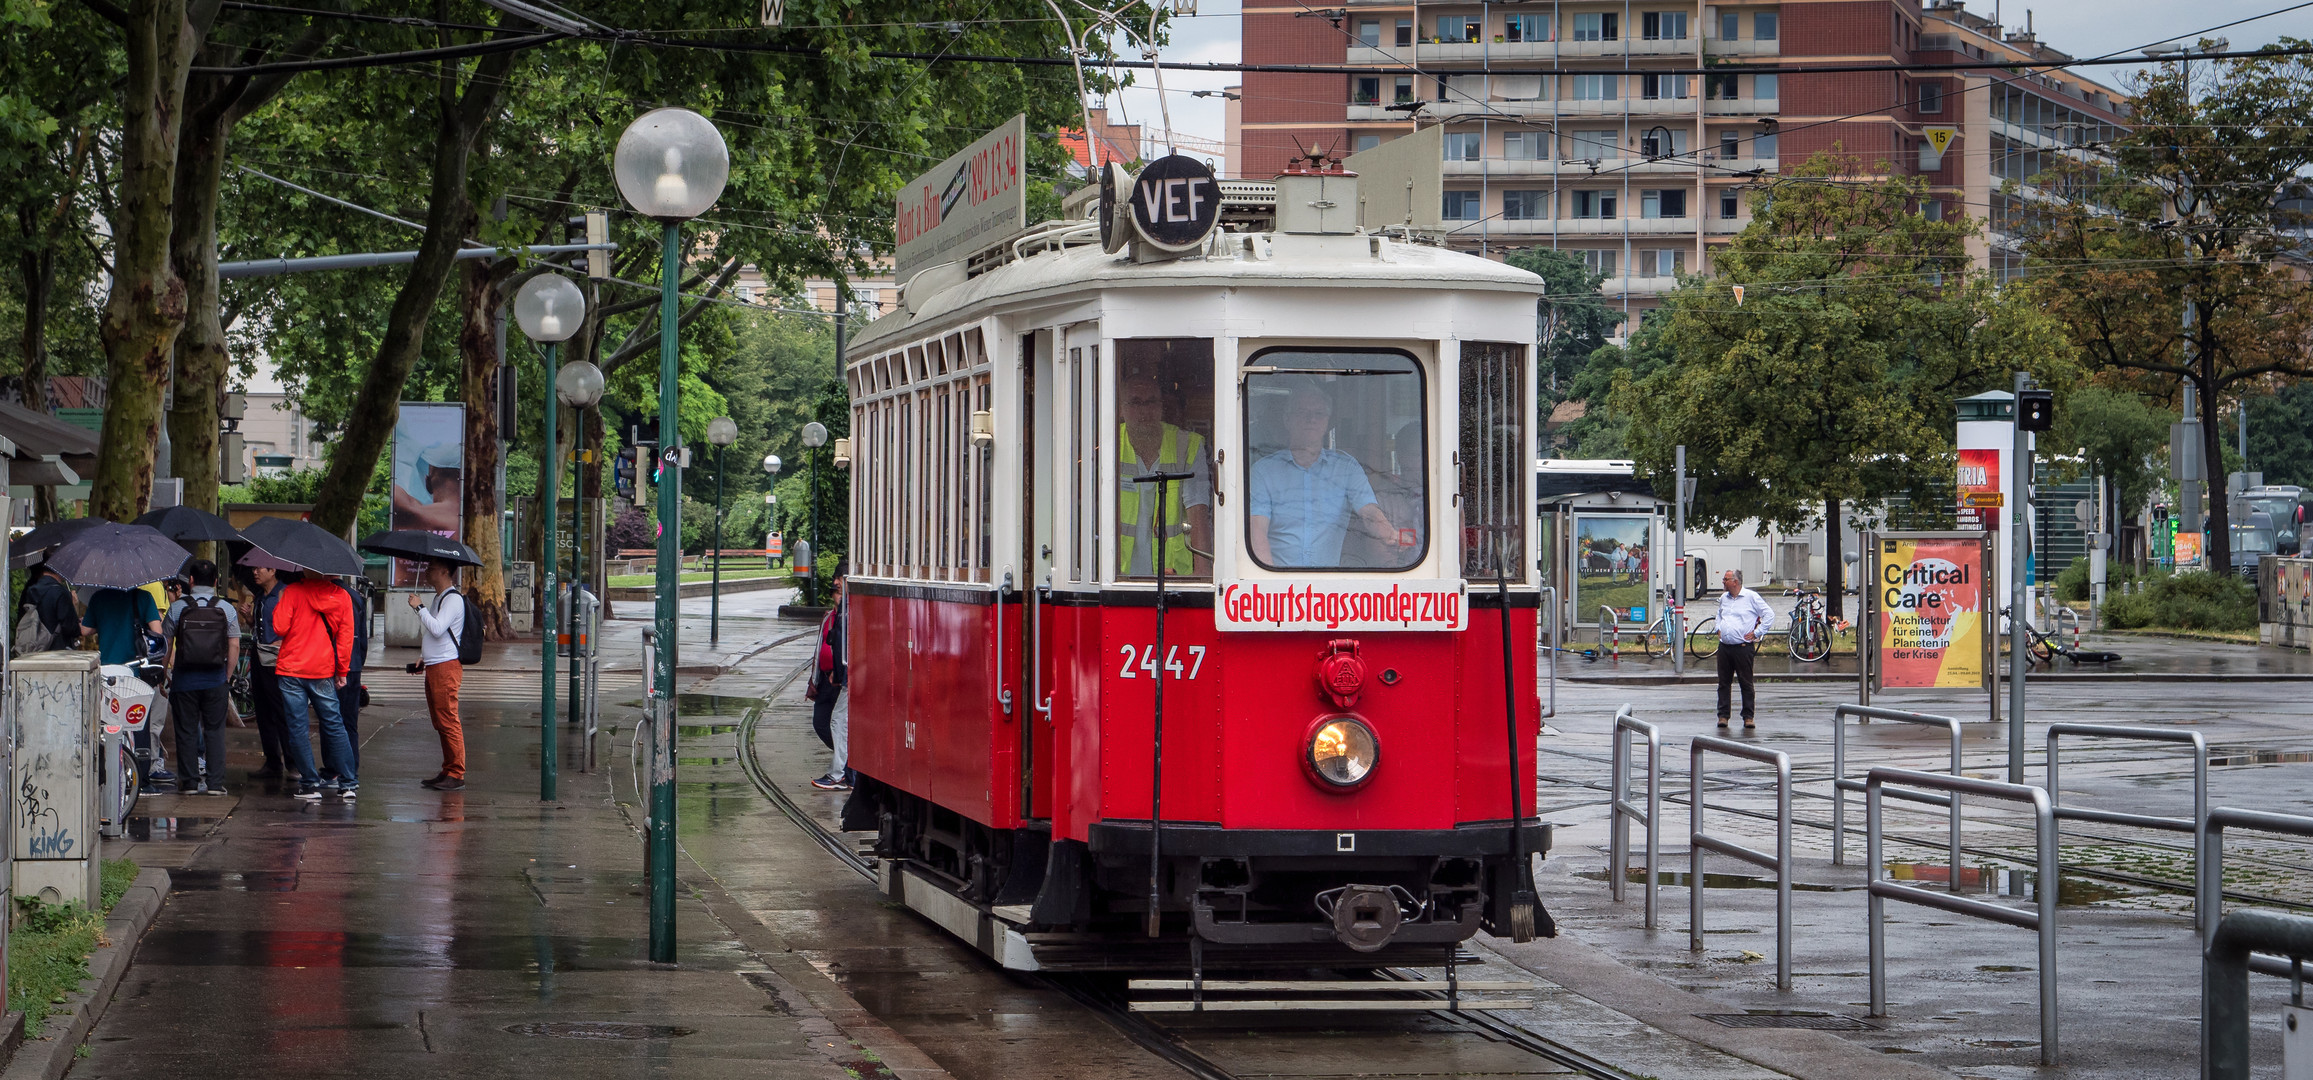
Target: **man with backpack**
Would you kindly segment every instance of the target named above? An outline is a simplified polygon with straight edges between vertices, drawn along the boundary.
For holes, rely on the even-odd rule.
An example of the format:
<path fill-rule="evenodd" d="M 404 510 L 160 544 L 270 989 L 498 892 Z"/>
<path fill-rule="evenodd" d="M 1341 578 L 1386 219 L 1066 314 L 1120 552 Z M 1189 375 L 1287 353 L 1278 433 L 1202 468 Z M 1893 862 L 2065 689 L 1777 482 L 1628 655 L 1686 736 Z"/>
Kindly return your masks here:
<path fill-rule="evenodd" d="M 478 614 L 456 589 L 456 566 L 436 559 L 427 566 L 422 580 L 436 592 L 432 605 L 423 604 L 415 594 L 408 595 L 409 604 L 417 613 L 422 627 L 421 662 L 425 679 L 425 691 L 430 717 L 440 739 L 444 758 L 440 774 L 420 783 L 435 790 L 454 791 L 465 788 L 466 761 L 458 699 L 464 665 L 480 659 L 481 637 Z"/>
<path fill-rule="evenodd" d="M 273 614 L 274 633 L 281 639 L 276 669 L 286 724 L 284 750 L 298 780 L 291 796 L 308 802 L 325 797 L 352 797 L 358 786 L 337 693 L 349 670 L 354 631 L 350 604 L 344 591 L 326 577 L 297 575 L 297 580 L 283 588 Z M 335 781 L 325 787 L 314 762 L 308 719 L 320 734 L 323 764 Z"/>
<path fill-rule="evenodd" d="M 83 625 L 72 588 L 44 562 L 30 569 L 18 604 L 14 638 L 14 652 L 20 655 L 34 652 L 77 649 L 83 633 L 95 633 L 94 629 Z"/>
<path fill-rule="evenodd" d="M 240 654 L 239 612 L 215 593 L 218 569 L 214 562 L 197 558 L 186 569 L 192 585 L 189 594 L 173 602 L 161 621 L 170 678 L 170 711 L 174 722 L 179 794 L 224 795 L 226 750 L 224 732 L 231 710 L 228 681 Z"/>

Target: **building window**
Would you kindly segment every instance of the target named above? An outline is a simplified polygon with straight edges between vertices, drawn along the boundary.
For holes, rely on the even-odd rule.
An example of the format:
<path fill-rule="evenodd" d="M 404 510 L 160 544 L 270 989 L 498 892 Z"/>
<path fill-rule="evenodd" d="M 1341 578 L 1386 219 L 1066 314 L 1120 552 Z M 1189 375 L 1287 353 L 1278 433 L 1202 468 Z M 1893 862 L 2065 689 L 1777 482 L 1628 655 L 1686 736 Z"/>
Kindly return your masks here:
<path fill-rule="evenodd" d="M 1723 12 L 1720 17 L 1720 30 L 1719 37 L 1726 41 L 1736 41 L 1739 37 L 1739 14 L 1734 12 Z"/>
<path fill-rule="evenodd" d="M 1718 157 L 1723 160 L 1731 160 L 1741 157 L 1741 136 L 1735 131 L 1721 131 L 1719 139 Z"/>
<path fill-rule="evenodd" d="M 1618 75 L 1613 73 L 1586 73 L 1572 75 L 1572 92 L 1569 96 L 1576 100 L 1613 100 L 1619 96 Z"/>
<path fill-rule="evenodd" d="M 1639 251 L 1636 270 L 1639 277 L 1674 277 L 1684 271 L 1684 249 L 1644 249 Z"/>
<path fill-rule="evenodd" d="M 1735 191 L 1721 191 L 1719 199 L 1719 217 L 1723 220 L 1733 220 L 1739 217 L 1739 198 Z"/>
<path fill-rule="evenodd" d="M 1413 77 L 1407 74 L 1406 76 L 1396 76 L 1393 91 L 1393 102 L 1402 104 L 1414 102 Z"/>
<path fill-rule="evenodd" d="M 1539 160 L 1544 158 L 1549 134 L 1545 132 L 1509 132 L 1504 134 L 1503 157 L 1507 160 Z"/>
<path fill-rule="evenodd" d="M 1771 160 L 1777 158 L 1777 144 L 1778 136 L 1773 133 L 1766 133 L 1754 137 L 1752 141 L 1751 156 L 1758 159 Z"/>
<path fill-rule="evenodd" d="M 1939 200 L 1927 200 L 1922 203 L 1921 208 L 1922 214 L 1928 221 L 1943 221 L 1943 203 Z"/>
<path fill-rule="evenodd" d="M 1446 191 L 1443 195 L 1442 217 L 1446 220 L 1467 221 L 1477 221 L 1480 217 L 1480 193 L 1475 191 Z"/>
<path fill-rule="evenodd" d="M 1573 197 L 1574 217 L 1578 219 L 1610 219 L 1617 216 L 1616 194 L 1611 191 L 1589 190 L 1577 190 L 1572 193 Z"/>
<path fill-rule="evenodd" d="M 1380 78 L 1376 76 L 1355 77 L 1352 104 L 1375 105 L 1380 103 Z"/>
<path fill-rule="evenodd" d="M 1368 19 L 1359 21 L 1357 28 L 1357 39 L 1360 45 L 1370 48 L 1379 46 L 1380 42 L 1381 25 L 1378 19 Z"/>
<path fill-rule="evenodd" d="M 1378 134 L 1356 134 L 1354 137 L 1353 152 L 1360 152 L 1377 148 L 1382 140 Z"/>
<path fill-rule="evenodd" d="M 1778 98 L 1778 76 L 1771 74 L 1762 74 L 1754 76 L 1754 87 L 1753 98 L 1760 100 L 1774 100 Z"/>
<path fill-rule="evenodd" d="M 1450 161 L 1477 161 L 1482 157 L 1483 137 L 1482 132 L 1448 132 L 1444 137 L 1444 159 Z"/>
<path fill-rule="evenodd" d="M 1504 220 L 1540 220 L 1548 217 L 1548 193 L 1540 190 L 1509 190 L 1504 192 L 1503 216 Z"/>
<path fill-rule="evenodd" d="M 1665 218 L 1686 218 L 1686 200 L 1687 192 L 1683 189 L 1649 189 L 1641 192 L 1641 217 L 1650 219 Z"/>
<path fill-rule="evenodd" d="M 1647 40 L 1685 40 L 1688 35 L 1688 12 L 1647 12 L 1642 14 L 1642 37 Z"/>
<path fill-rule="evenodd" d="M 1690 76 L 1671 74 L 1645 74 L 1640 76 L 1642 83 L 1642 97 L 1649 100 L 1664 99 L 1684 99 L 1690 96 Z"/>
<path fill-rule="evenodd" d="M 1591 273 L 1610 278 L 1616 275 L 1617 259 L 1618 252 L 1610 249 L 1584 249 L 1577 252 L 1585 268 Z"/>
<path fill-rule="evenodd" d="M 1923 82 L 1918 85 L 1918 112 L 1925 114 L 1938 114 L 1942 112 L 1943 104 L 1943 85 L 1937 82 Z"/>
<path fill-rule="evenodd" d="M 1611 12 L 1577 13 L 1573 15 L 1573 41 L 1618 41 L 1619 27 L 1619 14 Z"/>
<path fill-rule="evenodd" d="M 1552 40 L 1550 18 L 1548 14 L 1516 14 L 1506 18 L 1506 41 L 1511 42 L 1544 42 Z"/>
<path fill-rule="evenodd" d="M 1754 12 L 1753 23 L 1753 38 L 1760 41 L 1769 41 L 1778 39 L 1779 13 L 1770 11 Z"/>
<path fill-rule="evenodd" d="M 1400 18 L 1396 21 L 1395 30 L 1395 44 L 1402 47 L 1413 45 L 1413 20 L 1409 18 Z"/>
<path fill-rule="evenodd" d="M 1687 132 L 1681 128 L 1676 130 L 1658 127 L 1650 130 L 1638 138 L 1638 149 L 1641 156 L 1651 158 L 1684 155 L 1688 149 Z M 1663 137 L 1668 134 L 1667 144 Z"/>
<path fill-rule="evenodd" d="M 1610 130 L 1573 131 L 1568 139 L 1568 156 L 1578 160 L 1602 160 L 1619 157 L 1618 132 Z"/>
<path fill-rule="evenodd" d="M 1733 100 L 1738 97 L 1737 80 L 1739 76 L 1731 75 L 1703 75 L 1705 97 L 1711 100 Z"/>
<path fill-rule="evenodd" d="M 1436 21 L 1437 37 L 1444 42 L 1476 42 L 1478 38 L 1478 20 L 1471 16 L 1439 16 Z"/>

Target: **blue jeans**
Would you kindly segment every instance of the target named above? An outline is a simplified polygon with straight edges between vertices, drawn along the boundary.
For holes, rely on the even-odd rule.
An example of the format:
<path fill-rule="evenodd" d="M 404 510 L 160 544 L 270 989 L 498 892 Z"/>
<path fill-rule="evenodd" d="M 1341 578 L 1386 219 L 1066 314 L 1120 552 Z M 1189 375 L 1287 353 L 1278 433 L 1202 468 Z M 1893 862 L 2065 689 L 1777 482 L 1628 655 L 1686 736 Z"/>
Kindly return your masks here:
<path fill-rule="evenodd" d="M 310 679 L 281 676 L 279 682 L 286 720 L 285 751 L 289 766 L 302 784 L 315 785 L 319 782 L 308 731 L 308 715 L 317 722 L 322 745 L 323 765 L 340 785 L 357 782 L 351 747 L 333 678 Z"/>

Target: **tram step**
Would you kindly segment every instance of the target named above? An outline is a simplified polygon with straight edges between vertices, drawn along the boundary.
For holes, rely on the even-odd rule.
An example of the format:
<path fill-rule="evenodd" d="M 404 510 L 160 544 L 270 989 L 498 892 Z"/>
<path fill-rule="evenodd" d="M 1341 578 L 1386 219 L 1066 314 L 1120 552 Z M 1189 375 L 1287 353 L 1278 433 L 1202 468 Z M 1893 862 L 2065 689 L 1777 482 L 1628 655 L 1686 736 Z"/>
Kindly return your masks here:
<path fill-rule="evenodd" d="M 1409 990 L 1442 991 L 1449 985 L 1443 980 L 1377 982 L 1373 980 L 1233 980 L 1209 979 L 1202 982 L 1202 989 L 1208 992 L 1341 992 L 1361 993 L 1404 992 Z M 1533 982 L 1460 980 L 1457 985 L 1462 992 L 1531 991 L 1534 987 Z M 1186 991 L 1197 989 L 1199 985 L 1192 979 L 1135 979 L 1128 982 L 1128 989 Z"/>
<path fill-rule="evenodd" d="M 1469 994 L 1492 992 L 1530 992 L 1535 988 L 1532 982 L 1463 980 L 1454 985 L 1460 995 L 1458 1000 L 1432 997 L 1406 998 L 1324 997 L 1133 1000 L 1128 1007 L 1133 1012 L 1250 1012 L 1311 1010 L 1360 1011 L 1514 1011 L 1534 1008 L 1533 1000 L 1522 998 L 1472 999 Z M 1442 981 L 1304 980 L 1247 980 L 1209 979 L 1201 982 L 1187 979 L 1129 979 L 1129 991 L 1199 992 L 1203 995 L 1262 993 L 1352 995 L 1445 991 L 1449 984 Z"/>
<path fill-rule="evenodd" d="M 1415 1000 L 1313 999 L 1193 1001 L 1133 1001 L 1128 1008 L 1133 1012 L 1237 1012 L 1322 1010 L 1333 1011 L 1519 1011 L 1535 1008 L 1535 1002 L 1525 999 L 1507 999 L 1462 1001 L 1458 1007 L 1442 999 Z"/>

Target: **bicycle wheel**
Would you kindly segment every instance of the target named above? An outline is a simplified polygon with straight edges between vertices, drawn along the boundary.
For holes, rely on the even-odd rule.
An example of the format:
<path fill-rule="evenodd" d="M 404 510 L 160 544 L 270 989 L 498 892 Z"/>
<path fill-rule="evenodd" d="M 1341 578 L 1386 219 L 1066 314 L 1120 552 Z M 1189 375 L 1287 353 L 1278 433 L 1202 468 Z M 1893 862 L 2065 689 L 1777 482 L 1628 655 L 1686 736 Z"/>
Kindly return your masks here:
<path fill-rule="evenodd" d="M 1646 655 L 1650 658 L 1661 658 L 1667 656 L 1671 649 L 1672 637 L 1668 629 L 1667 617 L 1657 620 L 1647 628 L 1642 637 L 1641 644 Z"/>
<path fill-rule="evenodd" d="M 125 739 L 116 749 L 117 755 L 112 767 L 120 769 L 121 783 L 121 794 L 112 821 L 124 829 L 139 795 L 142 778 L 134 749 Z"/>
<path fill-rule="evenodd" d="M 1794 621 L 1789 634 L 1789 648 L 1792 658 L 1801 662 L 1818 662 L 1829 654 L 1829 624 L 1820 616 L 1810 612 Z"/>
<path fill-rule="evenodd" d="M 1687 642 L 1687 656 L 1698 659 L 1706 659 L 1714 656 L 1720 644 L 1715 628 L 1715 616 L 1706 616 L 1689 631 Z"/>
<path fill-rule="evenodd" d="M 2033 631 L 2027 630 L 2028 643 L 2027 655 L 2034 664 L 2046 664 L 2052 661 L 2053 653 L 2048 638 Z"/>

